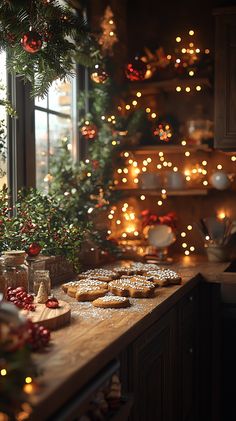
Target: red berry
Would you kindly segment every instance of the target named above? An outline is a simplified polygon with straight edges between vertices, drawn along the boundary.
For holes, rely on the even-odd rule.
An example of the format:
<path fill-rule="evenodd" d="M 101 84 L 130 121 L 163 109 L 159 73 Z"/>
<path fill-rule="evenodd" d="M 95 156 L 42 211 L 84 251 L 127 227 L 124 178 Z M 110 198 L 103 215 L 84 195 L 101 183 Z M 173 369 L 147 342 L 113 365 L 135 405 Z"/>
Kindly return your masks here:
<path fill-rule="evenodd" d="M 25 292 L 25 289 L 22 287 L 18 287 L 14 290 L 17 292 Z"/>

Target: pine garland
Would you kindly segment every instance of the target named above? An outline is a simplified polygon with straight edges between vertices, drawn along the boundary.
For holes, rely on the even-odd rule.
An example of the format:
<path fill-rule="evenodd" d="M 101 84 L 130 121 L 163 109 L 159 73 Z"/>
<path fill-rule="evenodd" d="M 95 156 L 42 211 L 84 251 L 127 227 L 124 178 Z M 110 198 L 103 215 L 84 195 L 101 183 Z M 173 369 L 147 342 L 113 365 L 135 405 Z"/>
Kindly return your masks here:
<path fill-rule="evenodd" d="M 32 86 L 31 95 L 42 97 L 47 93 L 50 86 L 54 80 L 59 79 L 63 80 L 75 72 L 75 62 L 80 63 L 84 65 L 91 66 L 97 61 L 99 53 L 88 30 L 87 24 L 84 19 L 79 13 L 75 14 L 72 9 L 67 6 L 63 6 L 56 0 L 2 0 L 0 7 L 0 50 L 6 50 L 8 57 L 8 69 L 10 73 L 20 75 L 25 81 L 29 81 Z M 22 48 L 21 41 L 22 37 L 31 30 L 36 32 L 41 37 L 42 43 L 42 48 L 37 52 L 31 53 L 26 51 Z"/>

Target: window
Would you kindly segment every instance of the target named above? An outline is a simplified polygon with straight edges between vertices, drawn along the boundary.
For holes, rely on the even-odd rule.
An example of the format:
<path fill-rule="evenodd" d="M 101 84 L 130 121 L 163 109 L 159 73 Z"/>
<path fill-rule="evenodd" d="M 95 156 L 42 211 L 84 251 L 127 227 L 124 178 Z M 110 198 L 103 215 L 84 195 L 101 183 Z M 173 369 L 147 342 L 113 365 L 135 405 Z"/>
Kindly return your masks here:
<path fill-rule="evenodd" d="M 7 138 L 6 140 L 7 132 L 6 130 L 7 126 L 7 118 L 6 114 L 5 107 L 1 105 L 0 108 L 0 188 L 2 188 L 3 184 L 7 184 L 7 148 Z M 0 82 L 1 86 L 0 93 L 0 99 L 6 98 L 6 80 L 7 76 L 6 67 L 6 56 L 5 52 L 0 52 Z"/>
<path fill-rule="evenodd" d="M 76 92 L 76 76 L 66 81 L 55 81 L 49 90 L 48 95 L 43 99 L 36 99 L 34 107 L 35 111 L 35 139 L 36 161 L 36 187 L 43 191 L 47 192 L 49 187 L 51 178 L 50 173 L 50 160 L 53 155 L 57 153 L 57 150 L 63 138 L 68 137 L 71 141 L 71 145 L 74 153 L 76 153 L 76 113 L 75 115 L 77 97 Z"/>

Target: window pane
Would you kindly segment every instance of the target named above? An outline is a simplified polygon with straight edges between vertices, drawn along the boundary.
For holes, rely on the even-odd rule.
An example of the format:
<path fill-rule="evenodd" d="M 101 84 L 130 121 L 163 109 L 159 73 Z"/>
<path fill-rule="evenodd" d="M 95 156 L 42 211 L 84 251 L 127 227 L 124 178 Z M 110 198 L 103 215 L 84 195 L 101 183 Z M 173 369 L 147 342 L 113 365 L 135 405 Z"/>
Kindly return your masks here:
<path fill-rule="evenodd" d="M 49 171 L 48 164 L 48 132 L 47 113 L 39 110 L 35 110 L 35 131 L 36 153 L 36 187 L 43 191 L 47 191 L 48 186 L 47 177 Z"/>
<path fill-rule="evenodd" d="M 0 188 L 2 188 L 3 184 L 7 184 L 7 137 L 6 139 L 7 133 L 7 129 L 6 127 L 7 123 L 7 119 L 5 110 L 5 106 L 0 106 Z M 0 83 L 1 87 L 0 92 L 0 99 L 6 98 L 6 93 L 7 89 L 6 84 L 6 79 L 7 75 L 6 70 L 6 53 L 1 51 L 0 56 Z"/>
<path fill-rule="evenodd" d="M 70 115 L 71 113 L 72 97 L 72 81 L 60 82 L 62 81 L 55 81 L 52 85 L 49 90 L 48 99 L 49 97 L 49 104 L 48 106 L 50 110 L 56 111 L 61 113 Z"/>
<path fill-rule="evenodd" d="M 43 108 L 47 108 L 47 104 L 48 100 L 47 101 L 47 96 L 43 98 L 44 99 L 37 97 L 35 99 L 35 106 L 37 106 Z"/>

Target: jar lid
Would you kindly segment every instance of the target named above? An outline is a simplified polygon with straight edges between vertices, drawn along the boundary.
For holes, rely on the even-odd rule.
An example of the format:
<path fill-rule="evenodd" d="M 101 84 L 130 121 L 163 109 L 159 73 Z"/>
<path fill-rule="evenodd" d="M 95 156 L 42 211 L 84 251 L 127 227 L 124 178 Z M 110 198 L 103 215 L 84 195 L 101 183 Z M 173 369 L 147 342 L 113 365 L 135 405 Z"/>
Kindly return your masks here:
<path fill-rule="evenodd" d="M 24 251 L 16 250 L 11 250 L 13 251 L 8 251 L 4 252 L 4 259 L 5 265 L 11 266 L 16 265 L 20 265 L 24 263 L 26 254 Z"/>
<path fill-rule="evenodd" d="M 26 254 L 24 250 L 11 250 L 3 252 L 4 255 L 11 256 L 23 256 L 23 255 L 25 256 Z"/>

